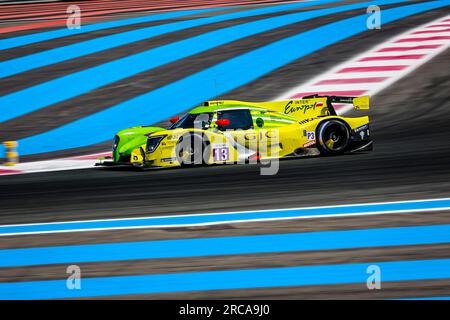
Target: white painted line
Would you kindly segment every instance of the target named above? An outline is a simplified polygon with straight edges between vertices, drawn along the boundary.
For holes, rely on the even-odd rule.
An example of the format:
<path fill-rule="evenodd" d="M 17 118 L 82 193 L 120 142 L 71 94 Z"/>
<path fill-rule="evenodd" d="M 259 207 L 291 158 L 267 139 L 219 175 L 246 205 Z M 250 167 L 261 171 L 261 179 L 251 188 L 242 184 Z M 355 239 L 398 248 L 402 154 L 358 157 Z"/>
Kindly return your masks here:
<path fill-rule="evenodd" d="M 30 226 L 47 225 L 65 223 L 69 224 L 72 223 L 97 222 L 112 221 L 121 221 L 134 220 L 155 219 L 163 218 L 182 217 L 196 217 L 202 215 L 208 215 L 210 216 L 217 215 L 244 213 L 269 212 L 276 211 L 306 210 L 313 209 L 322 209 L 337 208 L 362 206 L 373 205 L 381 205 L 400 204 L 424 202 L 446 201 L 450 201 L 450 198 L 434 198 L 432 199 L 406 200 L 400 201 L 376 202 L 350 204 L 336 205 L 320 206 L 300 207 L 276 209 L 253 210 L 241 211 L 234 211 L 213 213 L 195 214 L 172 215 L 168 215 L 145 217 L 120 218 L 87 220 L 65 221 L 38 223 L 15 224 L 5 225 L 0 225 L 0 228 L 5 227 Z"/>
<path fill-rule="evenodd" d="M 347 205 L 325 206 L 264 210 L 198 214 L 172 215 L 129 218 L 106 219 L 41 223 L 6 225 L 0 225 L 0 236 L 59 233 L 115 230 L 134 229 L 163 228 L 202 226 L 237 223 L 261 222 L 287 220 L 326 218 L 391 214 L 421 212 L 420 213 L 450 210 L 450 197 L 440 199 L 433 199 L 353 204 Z"/>
<path fill-rule="evenodd" d="M 264 218 L 249 220 L 232 220 L 215 222 L 199 223 L 194 224 L 190 223 L 183 224 L 159 225 L 135 226 L 102 228 L 80 229 L 73 229 L 63 230 L 26 232 L 8 233 L 0 233 L 0 237 L 7 236 L 14 236 L 38 234 L 70 233 L 77 232 L 104 231 L 126 230 L 133 229 L 177 228 L 184 227 L 206 226 L 228 224 L 263 222 L 275 221 L 292 220 L 309 219 L 334 218 L 360 216 L 385 215 L 388 214 L 415 213 L 421 212 L 421 213 L 442 211 L 446 211 L 450 210 L 450 207 L 441 207 L 443 208 L 402 210 L 390 211 L 378 211 L 362 213 L 357 213 L 326 215 L 308 216 L 269 218 Z"/>
<path fill-rule="evenodd" d="M 106 154 L 110 155 L 110 152 L 104 152 L 84 156 L 40 161 L 28 162 L 20 163 L 14 166 L 0 166 L 0 176 L 5 175 L 29 173 L 50 172 L 55 171 L 70 170 L 92 168 L 98 161 L 95 157 L 100 157 Z M 93 159 L 84 159 L 86 158 L 95 158 Z M 9 172 L 10 171 L 16 171 L 18 172 Z"/>

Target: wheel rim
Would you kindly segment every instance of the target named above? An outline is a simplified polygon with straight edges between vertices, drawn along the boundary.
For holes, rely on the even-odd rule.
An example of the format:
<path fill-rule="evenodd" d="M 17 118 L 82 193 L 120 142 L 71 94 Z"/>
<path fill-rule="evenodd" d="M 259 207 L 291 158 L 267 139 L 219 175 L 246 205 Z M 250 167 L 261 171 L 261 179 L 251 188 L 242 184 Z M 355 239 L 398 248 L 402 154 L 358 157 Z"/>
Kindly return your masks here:
<path fill-rule="evenodd" d="M 181 165 L 190 165 L 197 164 L 201 163 L 202 152 L 203 148 L 203 144 L 199 145 L 195 145 L 194 140 L 194 138 L 190 138 L 193 140 L 187 140 L 190 142 L 186 143 L 181 143 L 180 147 L 177 154 L 178 155 L 178 159 Z"/>
<path fill-rule="evenodd" d="M 183 148 L 179 151 L 179 156 L 183 161 L 183 163 L 189 164 L 193 161 L 195 153 L 195 151 L 193 147 L 191 146 Z"/>
<path fill-rule="evenodd" d="M 335 152 L 341 151 L 347 146 L 348 138 L 348 131 L 344 124 L 334 121 L 328 123 L 322 128 L 320 137 L 322 142 L 324 146 L 328 151 Z"/>

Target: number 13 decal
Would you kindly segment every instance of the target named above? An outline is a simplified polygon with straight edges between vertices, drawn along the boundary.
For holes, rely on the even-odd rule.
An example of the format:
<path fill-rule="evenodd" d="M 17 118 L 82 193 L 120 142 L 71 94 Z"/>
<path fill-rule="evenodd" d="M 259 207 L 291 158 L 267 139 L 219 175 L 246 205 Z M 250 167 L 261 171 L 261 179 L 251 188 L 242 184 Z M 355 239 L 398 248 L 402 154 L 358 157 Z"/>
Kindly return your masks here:
<path fill-rule="evenodd" d="M 229 148 L 227 147 L 223 147 L 225 148 L 217 148 L 213 149 L 213 153 L 214 161 L 224 161 L 229 160 Z"/>

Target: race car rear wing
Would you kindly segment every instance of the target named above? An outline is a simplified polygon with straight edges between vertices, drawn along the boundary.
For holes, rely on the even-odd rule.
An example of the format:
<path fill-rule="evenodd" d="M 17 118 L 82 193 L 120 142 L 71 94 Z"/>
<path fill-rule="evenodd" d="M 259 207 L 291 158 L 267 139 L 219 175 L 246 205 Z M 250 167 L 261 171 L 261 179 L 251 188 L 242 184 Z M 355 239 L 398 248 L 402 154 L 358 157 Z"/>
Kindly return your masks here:
<path fill-rule="evenodd" d="M 327 98 L 327 106 L 329 111 L 331 115 L 336 115 L 336 112 L 334 108 L 333 103 L 353 104 L 355 110 L 369 110 L 370 100 L 369 96 L 352 97 L 346 96 L 323 96 L 316 94 L 302 97 L 302 99 L 326 98 Z"/>

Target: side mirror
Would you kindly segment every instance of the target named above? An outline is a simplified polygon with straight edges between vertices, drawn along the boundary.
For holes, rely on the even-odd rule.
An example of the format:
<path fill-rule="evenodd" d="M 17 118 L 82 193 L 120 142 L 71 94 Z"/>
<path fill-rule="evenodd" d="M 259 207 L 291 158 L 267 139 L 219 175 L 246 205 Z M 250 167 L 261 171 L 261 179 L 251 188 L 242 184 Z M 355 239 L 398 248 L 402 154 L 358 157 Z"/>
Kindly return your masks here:
<path fill-rule="evenodd" d="M 173 124 L 179 121 L 180 117 L 176 116 L 172 117 L 168 120 Z"/>
<path fill-rule="evenodd" d="M 256 122 L 256 125 L 260 128 L 262 128 L 264 125 L 264 120 L 261 118 L 257 118 L 255 122 Z"/>
<path fill-rule="evenodd" d="M 230 120 L 228 119 L 220 119 L 215 122 L 219 127 L 226 127 L 230 125 Z"/>

